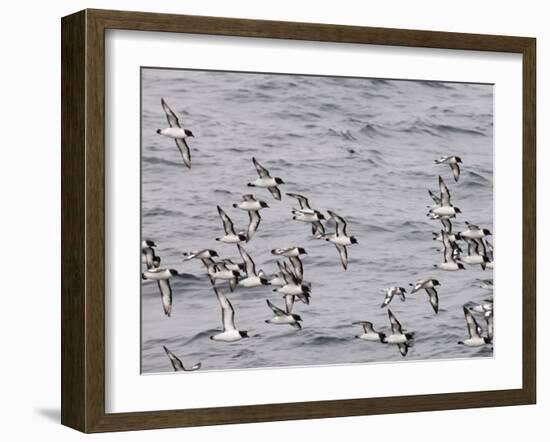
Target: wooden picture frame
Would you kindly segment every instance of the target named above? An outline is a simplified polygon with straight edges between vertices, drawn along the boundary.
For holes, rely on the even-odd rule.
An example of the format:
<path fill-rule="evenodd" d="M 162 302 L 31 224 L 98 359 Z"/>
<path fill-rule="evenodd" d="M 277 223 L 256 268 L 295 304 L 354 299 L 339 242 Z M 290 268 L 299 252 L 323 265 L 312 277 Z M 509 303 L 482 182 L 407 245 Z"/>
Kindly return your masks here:
<path fill-rule="evenodd" d="M 536 42 L 534 38 L 316 24 L 100 10 L 85 10 L 62 18 L 62 341 L 62 424 L 84 432 L 99 432 L 317 418 L 530 404 L 536 401 L 536 74 Z M 105 267 L 105 32 L 112 29 L 201 34 L 413 47 L 521 53 L 523 70 L 523 323 L 522 387 L 518 389 L 291 403 L 109 414 L 105 412 Z"/>

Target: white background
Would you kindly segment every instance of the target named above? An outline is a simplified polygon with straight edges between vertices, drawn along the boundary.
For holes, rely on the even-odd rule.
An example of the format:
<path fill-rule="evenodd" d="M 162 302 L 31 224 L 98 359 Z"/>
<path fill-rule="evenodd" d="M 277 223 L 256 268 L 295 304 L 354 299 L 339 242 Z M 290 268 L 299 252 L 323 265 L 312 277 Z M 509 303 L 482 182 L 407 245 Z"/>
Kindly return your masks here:
<path fill-rule="evenodd" d="M 59 382 L 60 232 L 60 36 L 59 17 L 85 7 L 121 9 L 393 27 L 536 36 L 538 40 L 538 64 L 539 226 L 548 223 L 549 208 L 543 205 L 543 191 L 550 183 L 541 172 L 550 160 L 541 147 L 549 143 L 549 129 L 542 124 L 550 119 L 549 86 L 541 79 L 549 78 L 550 34 L 544 2 L 465 1 L 449 3 L 445 9 L 439 1 L 398 1 L 372 4 L 343 0 L 327 3 L 299 1 L 258 2 L 234 0 L 230 2 L 201 0 L 191 1 L 68 1 L 32 2 L 22 1 L 4 4 L 1 19 L 2 65 L 0 87 L 2 127 L 0 173 L 2 184 L 2 250 L 0 262 L 4 270 L 0 327 L 2 362 L 0 374 L 1 437 L 7 440 L 29 439 L 76 440 L 85 437 L 59 425 Z M 307 421 L 174 430 L 92 436 L 96 439 L 139 440 L 180 440 L 185 439 L 208 440 L 223 437 L 229 440 L 278 440 L 285 436 L 296 440 L 313 435 L 319 440 L 332 440 L 337 437 L 422 441 L 441 440 L 462 441 L 466 432 L 472 431 L 476 439 L 508 440 L 545 431 L 545 418 L 550 412 L 549 386 L 544 373 L 548 368 L 550 351 L 546 343 L 550 327 L 539 319 L 539 381 L 539 404 L 535 406 Z M 549 307 L 545 296 L 550 282 L 542 271 L 548 264 L 549 234 L 539 227 L 539 317 Z"/>
<path fill-rule="evenodd" d="M 520 388 L 521 384 L 521 334 L 505 324 L 520 324 L 522 314 L 521 283 L 522 217 L 521 179 L 522 103 L 521 84 L 522 68 L 520 55 L 321 43 L 221 37 L 109 31 L 107 39 L 106 91 L 107 151 L 106 166 L 107 188 L 106 233 L 106 315 L 107 319 L 106 400 L 106 412 L 121 412 L 340 399 Z M 138 296 L 141 282 L 135 277 L 137 268 L 127 264 L 135 261 L 135 246 L 140 240 L 140 166 L 139 146 L 141 134 L 139 97 L 140 65 L 246 71 L 316 73 L 338 75 L 458 81 L 475 81 L 495 84 L 494 105 L 495 120 L 494 141 L 496 146 L 494 183 L 497 189 L 494 200 L 495 216 L 494 229 L 496 238 L 505 237 L 506 253 L 498 254 L 495 272 L 498 312 L 495 322 L 497 339 L 494 358 L 470 359 L 383 364 L 347 364 L 342 366 L 202 372 L 192 376 L 140 376 L 138 371 L 140 348 L 140 304 Z M 135 155 L 128 155 L 128 146 L 135 146 Z M 325 388 L 319 388 L 319 379 L 325 380 Z M 373 382 L 374 379 L 388 379 L 392 382 Z M 275 384 L 286 388 L 264 388 Z"/>

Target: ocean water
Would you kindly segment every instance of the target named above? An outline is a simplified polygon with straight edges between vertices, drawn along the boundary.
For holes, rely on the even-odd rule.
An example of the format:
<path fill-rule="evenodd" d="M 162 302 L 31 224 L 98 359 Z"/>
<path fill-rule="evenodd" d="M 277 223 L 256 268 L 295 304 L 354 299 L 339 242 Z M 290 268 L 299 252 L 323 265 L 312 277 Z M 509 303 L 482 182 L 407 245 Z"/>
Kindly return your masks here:
<path fill-rule="evenodd" d="M 441 222 L 427 219 L 428 189 L 437 191 L 440 174 L 451 191 L 452 202 L 464 212 L 453 221 L 453 231 L 465 230 L 465 220 L 493 230 L 493 89 L 492 85 L 397 80 L 177 70 L 147 68 L 142 70 L 142 237 L 155 240 L 163 267 L 175 268 L 182 274 L 172 279 L 173 309 L 171 318 L 164 315 L 156 283 L 142 282 L 142 374 L 173 371 L 162 347 L 166 345 L 186 366 L 201 361 L 203 370 L 214 370 L 483 357 L 492 357 L 493 347 L 467 348 L 456 343 L 468 336 L 461 305 L 469 301 L 481 301 L 491 295 L 476 279 L 492 279 L 492 270 L 467 265 L 467 271 L 445 272 L 432 267 L 442 261 L 441 243 L 432 240 L 432 233 L 441 230 Z M 215 205 L 223 206 L 239 231 L 248 225 L 247 213 L 231 206 L 249 192 L 269 203 L 255 237 L 245 247 L 259 268 L 270 274 L 276 271 L 276 258 L 269 253 L 275 247 L 302 246 L 309 252 L 303 258 L 305 280 L 312 284 L 311 305 L 296 303 L 294 311 L 303 317 L 303 330 L 263 322 L 272 317 L 266 298 L 283 308 L 284 300 L 268 286 L 248 289 L 224 290 L 236 310 L 236 326 L 252 336 L 235 343 L 214 342 L 208 338 L 221 330 L 221 310 L 200 260 L 183 261 L 182 252 L 207 248 L 216 249 L 220 256 L 241 260 L 236 246 L 214 241 L 224 233 Z M 394 297 L 390 307 L 405 329 L 416 332 L 415 344 L 404 359 L 395 345 L 367 342 L 354 338 L 362 329 L 351 322 L 370 320 L 377 330 L 389 332 L 388 310 L 380 308 L 386 286 L 403 286 L 428 277 L 439 279 L 440 313 L 435 315 L 424 291 L 408 296 L 405 303 Z M 332 210 L 346 219 L 349 233 L 357 237 L 359 244 L 349 246 L 349 267 L 344 272 L 335 245 L 313 237 L 309 225 L 291 220 L 291 209 L 298 204 L 283 192 L 303 193 L 318 211 Z M 185 126 L 196 135 L 190 140 L 192 170 L 185 168 L 174 141 L 155 133 L 167 125 L 160 101 L 163 96 Z M 250 188 L 245 185 L 258 177 L 251 159 L 254 155 L 273 175 L 284 179 L 282 201 L 275 201 L 266 189 Z M 463 161 L 460 181 L 455 184 L 449 166 L 433 164 L 441 155 L 459 155 Z"/>

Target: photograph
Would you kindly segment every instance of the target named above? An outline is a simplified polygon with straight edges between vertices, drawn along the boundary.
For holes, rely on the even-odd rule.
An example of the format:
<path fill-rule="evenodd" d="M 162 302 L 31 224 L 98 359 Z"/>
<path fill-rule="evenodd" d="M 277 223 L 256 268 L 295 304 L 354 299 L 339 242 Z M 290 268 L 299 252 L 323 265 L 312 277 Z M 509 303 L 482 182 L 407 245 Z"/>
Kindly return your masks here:
<path fill-rule="evenodd" d="M 141 117 L 141 240 L 140 247 L 141 311 L 141 375 L 173 373 L 383 363 L 419 363 L 423 361 L 494 357 L 495 347 L 493 282 L 495 231 L 493 223 L 494 119 L 494 84 L 384 78 L 352 77 L 288 73 L 220 71 L 142 66 L 140 74 Z"/>

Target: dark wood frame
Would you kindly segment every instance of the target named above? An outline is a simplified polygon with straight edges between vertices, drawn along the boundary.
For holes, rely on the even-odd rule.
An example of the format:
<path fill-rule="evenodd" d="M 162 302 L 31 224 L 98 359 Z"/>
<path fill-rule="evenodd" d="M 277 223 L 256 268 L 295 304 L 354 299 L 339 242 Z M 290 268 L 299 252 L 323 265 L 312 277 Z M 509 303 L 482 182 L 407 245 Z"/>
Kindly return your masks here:
<path fill-rule="evenodd" d="M 317 24 L 99 10 L 85 10 L 62 18 L 62 361 L 62 399 L 61 420 L 63 424 L 85 432 L 113 431 L 347 416 L 528 404 L 536 402 L 536 40 L 532 38 Z M 105 240 L 105 173 L 104 169 L 105 139 L 105 121 L 104 46 L 106 29 L 116 29 L 351 43 L 501 52 L 522 54 L 523 65 L 523 384 L 521 389 L 293 403 L 109 414 L 105 413 L 105 277 L 104 262 Z"/>

